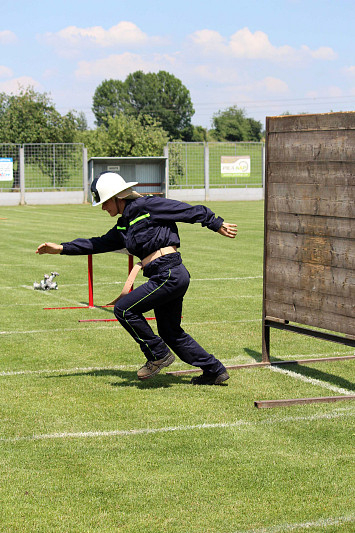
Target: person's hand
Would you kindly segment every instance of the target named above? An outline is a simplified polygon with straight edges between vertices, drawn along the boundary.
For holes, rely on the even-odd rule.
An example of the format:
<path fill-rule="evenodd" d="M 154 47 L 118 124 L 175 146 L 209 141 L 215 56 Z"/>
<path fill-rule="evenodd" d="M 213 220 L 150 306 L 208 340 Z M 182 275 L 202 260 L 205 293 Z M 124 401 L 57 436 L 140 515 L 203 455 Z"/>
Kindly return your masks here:
<path fill-rule="evenodd" d="M 38 246 L 36 253 L 41 255 L 42 254 L 60 254 L 63 249 L 63 246 L 55 243 L 47 242 Z"/>
<path fill-rule="evenodd" d="M 237 234 L 237 225 L 224 222 L 223 223 L 222 225 L 217 232 L 224 236 L 231 238 L 235 238 Z"/>

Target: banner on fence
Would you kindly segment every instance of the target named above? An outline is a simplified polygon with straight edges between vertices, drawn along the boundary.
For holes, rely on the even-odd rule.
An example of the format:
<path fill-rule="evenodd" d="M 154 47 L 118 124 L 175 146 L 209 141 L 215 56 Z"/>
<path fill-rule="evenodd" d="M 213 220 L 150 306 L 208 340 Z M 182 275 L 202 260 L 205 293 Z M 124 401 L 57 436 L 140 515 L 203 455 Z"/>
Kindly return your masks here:
<path fill-rule="evenodd" d="M 0 158 L 0 181 L 13 181 L 13 158 Z"/>
<path fill-rule="evenodd" d="M 251 167 L 250 156 L 221 156 L 221 177 L 250 177 Z"/>

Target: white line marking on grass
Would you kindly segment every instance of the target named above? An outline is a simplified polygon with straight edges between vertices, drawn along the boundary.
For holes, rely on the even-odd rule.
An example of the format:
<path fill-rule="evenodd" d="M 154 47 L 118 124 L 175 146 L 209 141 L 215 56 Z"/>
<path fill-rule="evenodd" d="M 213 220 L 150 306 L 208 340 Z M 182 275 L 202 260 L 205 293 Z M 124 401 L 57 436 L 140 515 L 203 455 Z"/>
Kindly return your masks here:
<path fill-rule="evenodd" d="M 210 325 L 223 324 L 231 324 L 242 323 L 257 322 L 261 322 L 262 319 L 242 319 L 238 320 L 232 320 L 234 321 L 228 320 L 209 321 L 197 322 L 186 322 L 182 321 L 183 326 L 198 325 L 203 325 L 201 326 L 212 324 Z"/>
<path fill-rule="evenodd" d="M 340 394 L 347 395 L 351 392 L 347 389 L 341 388 L 330 384 L 324 381 L 317 379 L 308 377 L 293 371 L 274 366 L 264 367 L 271 371 L 281 373 L 293 378 L 322 388 L 327 389 Z"/>
<path fill-rule="evenodd" d="M 197 279 L 191 278 L 191 282 L 196 281 L 239 281 L 253 279 L 260 279 L 264 276 L 260 275 L 261 276 L 249 276 L 239 277 L 217 278 L 199 278 Z M 105 282 L 95 281 L 95 286 L 106 285 L 117 285 L 124 284 L 124 281 L 115 281 Z M 65 288 L 76 286 L 87 286 L 87 283 L 71 283 L 69 284 L 61 284 L 60 287 Z M 1 287 L 0 285 L 0 290 L 17 290 L 19 286 L 15 285 L 16 286 L 9 286 Z M 20 285 L 20 287 L 27 288 L 33 288 L 26 285 Z M 144 283 L 144 281 L 140 282 L 138 281 L 134 283 L 137 284 Z"/>
<path fill-rule="evenodd" d="M 238 533 L 280 533 L 304 529 L 308 530 L 312 528 L 320 528 L 324 529 L 332 526 L 340 526 L 347 523 L 351 523 L 355 522 L 355 514 L 350 515 L 337 517 L 323 518 L 313 521 L 309 521 L 301 523 L 287 524 L 289 523 L 269 527 L 265 527 L 235 532 Z"/>
<path fill-rule="evenodd" d="M 89 331 L 89 326 L 88 325 L 84 327 L 68 328 L 47 329 L 16 331 L 17 330 L 9 331 L 0 331 L 0 335 L 12 335 L 33 334 L 54 333 L 58 332 L 73 331 Z M 242 320 L 228 321 L 216 321 L 194 322 L 183 322 L 183 326 L 198 325 L 223 324 L 232 324 L 250 322 L 261 322 L 261 319 L 252 319 L 248 320 L 240 319 Z M 105 329 L 115 327 L 119 330 L 124 329 L 120 327 L 117 328 L 117 321 L 113 321 L 110 325 L 102 326 L 98 326 L 94 323 L 91 323 L 90 328 L 101 329 Z"/>
<path fill-rule="evenodd" d="M 138 364 L 135 365 L 116 365 L 112 366 L 92 367 L 81 367 L 54 369 L 23 370 L 15 371 L 4 371 L 0 372 L 0 377 L 7 377 L 23 375 L 31 375 L 54 374 L 74 374 L 78 372 L 94 372 L 115 370 L 136 369 Z"/>
<path fill-rule="evenodd" d="M 15 437 L 1 437 L 0 442 L 14 442 L 60 439 L 81 438 L 92 438 L 113 437 L 143 435 L 183 431 L 201 430 L 208 429 L 229 429 L 241 427 L 251 427 L 261 425 L 301 422 L 305 421 L 326 420 L 347 416 L 355 416 L 355 410 L 344 408 L 330 413 L 295 417 L 273 418 L 251 422 L 247 420 L 238 420 L 234 422 L 203 424 L 180 426 L 172 426 L 156 428 L 144 428 L 124 430 L 99 431 L 77 432 L 66 432 Z"/>
<path fill-rule="evenodd" d="M 88 331 L 88 326 L 84 327 L 70 328 L 46 329 L 37 330 L 17 331 L 0 331 L 0 335 L 4 335 L 31 334 L 37 334 L 62 332 L 77 331 Z M 120 328 L 117 328 L 117 321 L 112 323 L 112 325 L 99 326 L 95 325 L 95 329 L 108 329 L 114 326 L 119 332 Z M 89 328 L 93 328 L 92 324 Z"/>
<path fill-rule="evenodd" d="M 50 369 L 45 369 L 29 370 L 31 369 L 0 371 L 0 377 L 8 377 L 22 375 L 34 375 L 64 373 L 69 374 L 79 372 L 86 372 L 112 370 L 123 370 L 136 369 L 138 363 L 136 364 L 106 365 L 100 366 L 82 367 L 78 367 Z M 226 365 L 232 365 L 238 363 L 250 363 L 250 358 L 242 354 L 231 359 L 223 359 L 222 362 Z M 294 357 L 310 357 L 312 358 L 330 355 L 326 353 L 319 353 L 321 354 L 299 355 Z M 174 366 L 180 368 L 186 368 L 183 362 L 177 361 Z M 331 355 L 353 355 L 349 352 L 335 352 Z"/>

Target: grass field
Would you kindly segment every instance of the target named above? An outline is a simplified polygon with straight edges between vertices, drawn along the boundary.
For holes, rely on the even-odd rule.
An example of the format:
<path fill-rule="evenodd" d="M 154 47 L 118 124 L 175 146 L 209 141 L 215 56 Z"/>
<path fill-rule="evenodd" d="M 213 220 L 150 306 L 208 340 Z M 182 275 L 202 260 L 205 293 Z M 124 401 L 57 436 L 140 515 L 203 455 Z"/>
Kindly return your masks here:
<path fill-rule="evenodd" d="M 231 371 L 231 378 L 226 387 L 195 387 L 190 384 L 191 375 L 173 376 L 163 373 L 148 382 L 137 382 L 136 371 L 144 362 L 141 352 L 123 329 L 114 322 L 82 323 L 80 319 L 113 317 L 109 309 L 43 310 L 43 307 L 80 305 L 88 301 L 86 257 L 36 256 L 37 245 L 46 240 L 58 242 L 102 234 L 114 224 L 100 209 L 83 206 L 33 206 L 0 208 L 1 261 L 0 388 L 0 532 L 234 533 L 239 532 L 353 532 L 355 528 L 354 487 L 354 402 L 347 401 L 270 409 L 255 409 L 253 400 L 342 395 L 354 390 L 354 361 Z M 183 258 L 192 278 L 183 313 L 183 327 L 227 365 L 261 360 L 262 253 L 263 249 L 263 204 L 257 201 L 207 204 L 229 222 L 237 221 L 240 235 L 233 242 L 198 226 L 180 225 Z M 285 332 L 271 331 L 272 356 L 278 359 L 353 354 L 353 349 Z M 94 300 L 97 305 L 106 303 L 119 293 L 127 272 L 127 257 L 120 254 L 94 256 Z M 33 291 L 32 284 L 54 269 L 58 272 L 58 291 Z M 178 360 L 168 370 L 188 368 Z"/>

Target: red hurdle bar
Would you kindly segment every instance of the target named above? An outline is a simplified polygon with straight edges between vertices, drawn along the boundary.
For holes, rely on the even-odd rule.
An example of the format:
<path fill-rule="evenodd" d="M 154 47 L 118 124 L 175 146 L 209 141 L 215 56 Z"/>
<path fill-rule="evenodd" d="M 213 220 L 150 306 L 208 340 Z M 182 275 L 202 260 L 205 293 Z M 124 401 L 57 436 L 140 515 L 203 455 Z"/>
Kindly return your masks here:
<path fill-rule="evenodd" d="M 42 309 L 47 310 L 82 309 L 89 309 L 100 308 L 113 307 L 113 305 L 104 305 L 96 306 L 94 305 L 93 290 L 93 262 L 92 255 L 88 255 L 88 285 L 89 305 L 77 306 L 50 307 L 45 307 Z M 128 257 L 128 274 L 130 273 L 133 267 L 134 263 L 134 258 L 131 254 Z M 131 292 L 133 289 L 133 285 L 130 290 Z"/>

